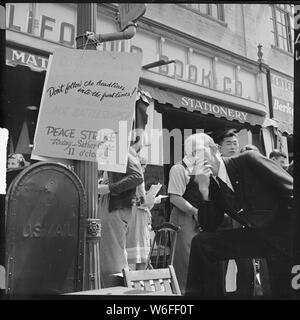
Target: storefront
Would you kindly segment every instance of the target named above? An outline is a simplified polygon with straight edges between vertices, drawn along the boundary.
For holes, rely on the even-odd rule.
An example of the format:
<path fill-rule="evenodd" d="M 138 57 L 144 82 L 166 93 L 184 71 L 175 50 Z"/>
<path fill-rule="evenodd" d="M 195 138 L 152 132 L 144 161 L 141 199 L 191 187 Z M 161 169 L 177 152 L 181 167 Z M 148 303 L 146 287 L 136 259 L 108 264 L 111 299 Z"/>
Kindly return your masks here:
<path fill-rule="evenodd" d="M 265 121 L 265 113 L 262 109 L 255 113 L 243 108 L 234 107 L 226 102 L 222 103 L 199 96 L 183 93 L 179 91 L 163 90 L 153 86 L 141 84 L 141 88 L 150 93 L 153 99 L 153 116 L 155 124 L 154 128 L 161 128 L 161 134 L 152 135 L 152 144 L 145 154 L 153 165 L 147 166 L 146 177 L 153 183 L 160 181 L 167 189 L 170 168 L 175 163 L 181 160 L 184 154 L 184 140 L 188 135 L 198 132 L 203 132 L 215 137 L 215 134 L 227 129 L 235 129 L 238 135 L 240 146 L 247 144 L 253 144 L 257 146 L 261 153 L 266 154 L 262 131 L 262 126 Z M 166 209 L 165 215 L 167 219 L 168 214 Z"/>
<path fill-rule="evenodd" d="M 143 66 L 162 59 L 172 63 L 141 71 L 140 88 L 150 93 L 153 98 L 149 111 L 150 128 L 173 130 L 177 129 L 182 132 L 186 129 L 191 129 L 190 133 L 200 130 L 210 134 L 218 130 L 229 128 L 237 129 L 241 145 L 252 143 L 258 147 L 262 153 L 266 154 L 263 135 L 261 129 L 269 111 L 266 77 L 259 69 L 258 63 L 200 40 L 192 42 L 188 36 L 167 28 L 162 29 L 150 20 L 146 23 L 141 21 L 137 33 L 132 39 L 108 42 L 97 46 L 97 50 L 111 51 L 143 52 Z M 57 47 L 75 47 L 75 41 L 77 18 L 77 4 L 47 4 L 7 4 L 7 15 L 6 81 L 7 103 L 4 110 L 11 135 L 8 153 L 21 152 L 29 159 L 49 54 Z M 159 181 L 165 185 L 165 193 L 170 166 L 181 159 L 183 144 L 183 139 L 179 148 L 165 136 L 157 143 L 152 139 L 151 149 L 155 149 L 150 158 L 146 174 L 146 185 Z M 118 31 L 115 15 L 117 8 L 112 8 L 113 5 L 99 5 L 95 31 L 103 34 Z"/>
<path fill-rule="evenodd" d="M 184 154 L 183 149 L 184 139 L 190 134 L 201 131 L 215 137 L 218 132 L 232 128 L 237 130 L 240 146 L 247 144 L 255 144 L 263 155 L 267 154 L 264 140 L 263 129 L 266 119 L 269 115 L 268 96 L 265 74 L 260 73 L 257 63 L 243 60 L 238 61 L 236 57 L 228 53 L 212 51 L 206 52 L 189 48 L 179 43 L 175 46 L 174 41 L 159 37 L 155 39 L 152 34 L 153 47 L 164 53 L 163 55 L 156 51 L 156 57 L 169 61 L 174 59 L 173 63 L 148 70 L 143 70 L 140 83 L 141 89 L 150 93 L 153 99 L 153 107 L 148 111 L 153 113 L 150 118 L 154 129 L 161 129 L 162 133 L 152 137 L 152 143 L 149 150 L 145 151 L 151 165 L 147 167 L 146 180 L 150 179 L 152 183 L 159 181 L 167 188 L 169 172 L 172 165 L 181 160 Z M 134 43 L 133 50 L 140 50 L 144 52 L 143 45 L 149 49 L 150 33 L 139 33 L 139 43 Z M 164 217 L 168 219 L 168 209 L 165 207 Z M 151 61 L 149 50 L 146 53 L 147 61 Z M 155 54 L 151 59 L 155 62 Z M 168 47 L 172 45 L 172 50 Z"/>
<path fill-rule="evenodd" d="M 40 54 L 33 51 L 29 52 L 21 48 L 6 46 L 6 60 L 4 89 L 6 102 L 3 106 L 4 120 L 10 132 L 8 148 L 8 153 L 22 153 L 29 162 L 31 151 L 40 102 L 47 67 L 48 57 Z"/>
<path fill-rule="evenodd" d="M 76 4 L 59 4 L 51 3 L 47 4 L 31 3 L 14 3 L 12 4 L 6 4 L 6 65 L 4 69 L 4 88 L 5 96 L 3 105 L 4 123 L 9 132 L 9 140 L 7 150 L 8 154 L 15 153 L 22 153 L 27 161 L 30 161 L 30 157 L 33 144 L 33 140 L 47 67 L 49 56 L 55 48 L 63 46 L 68 47 L 75 47 L 76 19 Z"/>

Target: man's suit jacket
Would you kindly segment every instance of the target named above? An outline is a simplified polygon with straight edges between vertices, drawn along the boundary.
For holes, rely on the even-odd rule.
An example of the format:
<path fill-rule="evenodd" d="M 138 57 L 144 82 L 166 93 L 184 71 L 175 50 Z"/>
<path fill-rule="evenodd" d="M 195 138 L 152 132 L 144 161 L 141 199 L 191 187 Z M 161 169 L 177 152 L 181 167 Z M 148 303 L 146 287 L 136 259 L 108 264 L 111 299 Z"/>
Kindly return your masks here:
<path fill-rule="evenodd" d="M 126 173 L 108 172 L 109 186 L 110 193 L 109 202 L 109 212 L 113 211 L 117 209 L 132 208 L 132 200 L 135 196 L 136 192 L 136 187 L 144 181 L 142 169 L 138 158 L 135 152 L 131 148 L 129 150 Z"/>
<path fill-rule="evenodd" d="M 211 201 L 202 203 L 198 213 L 199 224 L 204 230 L 211 231 L 215 230 L 220 223 L 225 212 L 234 218 L 235 217 L 244 224 L 255 228 L 271 243 L 276 247 L 286 251 L 290 249 L 290 244 L 288 239 L 291 238 L 292 230 L 293 218 L 291 209 L 293 196 L 293 178 L 283 169 L 278 164 L 255 151 L 248 151 L 237 156 L 223 159 L 230 179 L 235 192 L 231 194 L 231 190 L 221 183 L 219 187 L 216 183 L 210 183 L 210 197 Z M 234 208 L 239 207 L 242 209 L 243 213 L 237 214 Z M 235 197 L 236 203 L 232 203 Z"/>

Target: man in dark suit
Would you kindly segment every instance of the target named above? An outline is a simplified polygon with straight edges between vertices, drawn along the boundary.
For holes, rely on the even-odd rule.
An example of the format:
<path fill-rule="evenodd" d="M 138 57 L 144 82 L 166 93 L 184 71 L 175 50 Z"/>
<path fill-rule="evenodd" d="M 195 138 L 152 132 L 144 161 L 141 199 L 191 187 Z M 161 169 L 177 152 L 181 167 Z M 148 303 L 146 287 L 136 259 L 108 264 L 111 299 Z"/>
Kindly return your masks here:
<path fill-rule="evenodd" d="M 223 296 L 221 270 L 221 261 L 238 258 L 267 258 L 272 295 L 279 297 L 288 297 L 290 293 L 292 247 L 293 215 L 291 208 L 293 196 L 293 178 L 284 170 L 271 160 L 256 152 L 249 151 L 230 158 L 222 158 L 213 140 L 205 134 L 201 133 L 195 136 L 199 152 L 199 159 L 196 173 L 203 200 L 198 212 L 199 223 L 204 231 L 193 238 L 192 242 L 186 292 L 186 296 L 209 297 L 218 297 Z M 224 216 L 225 212 L 246 227 L 236 229 L 215 231 Z"/>

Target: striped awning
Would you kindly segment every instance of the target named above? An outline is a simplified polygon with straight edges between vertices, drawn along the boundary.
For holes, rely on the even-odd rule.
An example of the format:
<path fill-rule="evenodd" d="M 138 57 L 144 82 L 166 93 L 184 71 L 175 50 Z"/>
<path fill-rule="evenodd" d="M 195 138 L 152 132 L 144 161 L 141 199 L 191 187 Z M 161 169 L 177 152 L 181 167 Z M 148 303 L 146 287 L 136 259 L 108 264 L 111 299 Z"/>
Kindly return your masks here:
<path fill-rule="evenodd" d="M 257 125 L 262 126 L 265 120 L 265 115 L 259 110 L 257 114 L 247 111 L 241 105 L 241 108 L 230 106 L 225 103 L 213 102 L 199 96 L 194 96 L 186 94 L 179 94 L 175 92 L 158 88 L 148 85 L 141 84 L 140 88 L 150 93 L 154 100 L 156 100 L 162 104 L 171 104 L 175 108 L 183 108 L 190 112 L 197 111 L 204 115 L 211 114 L 218 118 L 223 118 L 231 121 L 235 120 L 241 123 L 248 123 L 253 126 Z"/>

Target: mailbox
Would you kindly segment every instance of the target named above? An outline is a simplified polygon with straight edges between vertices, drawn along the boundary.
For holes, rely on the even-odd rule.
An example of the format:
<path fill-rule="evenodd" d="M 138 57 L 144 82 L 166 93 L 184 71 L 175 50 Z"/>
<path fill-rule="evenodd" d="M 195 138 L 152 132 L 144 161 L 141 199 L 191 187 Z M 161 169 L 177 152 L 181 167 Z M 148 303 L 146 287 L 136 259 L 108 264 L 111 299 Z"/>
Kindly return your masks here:
<path fill-rule="evenodd" d="M 84 188 L 77 175 L 66 167 L 57 163 L 41 162 L 28 167 L 20 173 L 9 188 L 6 198 L 6 258 L 7 294 L 57 294 L 82 290 L 85 234 L 84 223 L 86 216 L 86 197 Z"/>

